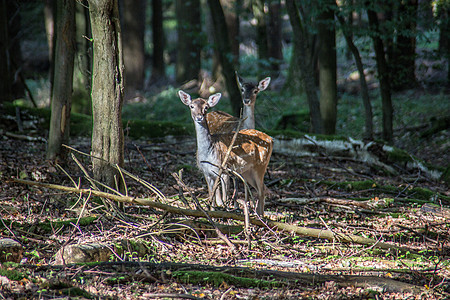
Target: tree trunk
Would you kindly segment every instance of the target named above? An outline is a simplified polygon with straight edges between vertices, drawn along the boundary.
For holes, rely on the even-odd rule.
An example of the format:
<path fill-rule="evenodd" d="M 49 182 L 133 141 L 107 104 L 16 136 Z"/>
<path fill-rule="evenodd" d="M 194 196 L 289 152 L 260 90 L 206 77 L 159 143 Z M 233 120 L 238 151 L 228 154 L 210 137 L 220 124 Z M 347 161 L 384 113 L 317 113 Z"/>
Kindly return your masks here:
<path fill-rule="evenodd" d="M 270 62 L 271 70 L 276 72 L 280 70 L 280 64 L 283 58 L 282 50 L 282 46 L 281 17 L 281 5 L 280 0 L 271 0 L 269 6 L 269 14 L 268 35 L 269 39 L 268 50 L 268 54 Z"/>
<path fill-rule="evenodd" d="M 297 6 L 294 0 L 286 0 L 286 6 L 293 31 L 294 39 L 294 47 L 298 52 L 292 54 L 293 59 L 290 64 L 297 63 L 299 64 L 291 67 L 297 68 L 304 89 L 306 93 L 307 98 L 310 111 L 312 130 L 315 133 L 323 133 L 323 127 L 319 100 L 316 91 L 314 80 L 313 66 L 311 65 L 309 44 L 299 14 Z"/>
<path fill-rule="evenodd" d="M 81 113 L 90 115 L 92 110 L 90 97 L 91 85 L 91 76 L 92 44 L 88 41 L 92 36 L 90 26 L 88 4 L 87 0 L 80 1 L 82 2 L 77 1 L 76 4 L 75 18 L 76 28 L 76 49 L 74 73 L 74 77 L 72 103 L 72 112 Z"/>
<path fill-rule="evenodd" d="M 235 80 L 235 67 L 233 64 L 233 56 L 231 52 L 231 45 L 228 36 L 228 30 L 223 11 L 219 0 L 207 0 L 210 8 L 214 31 L 215 44 L 216 44 L 218 51 L 218 56 L 222 69 L 222 73 L 224 77 L 231 104 L 232 109 L 236 117 L 240 115 L 242 104 L 241 95 Z"/>
<path fill-rule="evenodd" d="M 93 43 L 93 61 L 92 96 L 93 120 L 92 149 L 94 178 L 112 187 L 119 187 L 119 174 L 110 164 L 124 166 L 124 139 L 121 115 L 123 100 L 123 64 L 121 35 L 117 0 L 112 1 L 106 0 L 89 0 L 89 9 L 91 20 Z"/>
<path fill-rule="evenodd" d="M 176 0 L 177 31 L 178 37 L 177 49 L 176 78 L 177 83 L 184 83 L 193 79 L 198 79 L 201 65 L 201 17 L 200 0 Z"/>
<path fill-rule="evenodd" d="M 253 0 L 252 3 L 253 14 L 257 22 L 256 27 L 256 42 L 258 49 L 258 56 L 259 60 L 268 60 L 268 39 L 266 19 L 265 6 L 265 0 Z"/>
<path fill-rule="evenodd" d="M 369 20 L 369 24 L 371 28 L 376 58 L 379 81 L 380 81 L 380 86 L 382 102 L 383 122 L 383 139 L 388 142 L 392 142 L 393 138 L 393 108 L 391 98 L 391 92 L 388 66 L 385 57 L 384 45 L 380 37 L 380 33 L 377 15 L 374 11 L 369 9 L 367 12 Z"/>
<path fill-rule="evenodd" d="M 163 17 L 162 0 L 152 0 L 152 34 L 153 44 L 152 71 L 151 82 L 157 82 L 166 77 L 165 73 L 164 52 L 164 40 Z"/>
<path fill-rule="evenodd" d="M 47 159 L 52 159 L 58 158 L 65 162 L 67 155 L 67 151 L 61 145 L 68 142 L 69 137 L 70 121 L 71 104 L 73 80 L 75 45 L 75 1 L 71 0 L 59 0 L 56 4 L 56 26 L 55 55 L 54 60 L 55 66 L 52 90 L 50 127 L 49 134 L 47 154 Z"/>
<path fill-rule="evenodd" d="M 125 101 L 135 97 L 139 91 L 143 89 L 144 81 L 144 68 L 145 64 L 144 43 L 145 19 L 145 12 L 146 6 L 144 0 L 127 0 L 123 2 L 123 51 L 125 71 Z"/>
<path fill-rule="evenodd" d="M 447 59 L 447 85 L 450 86 L 450 5 L 439 7 L 439 18 L 440 22 L 439 31 L 440 29 L 439 38 L 439 50 Z"/>
<path fill-rule="evenodd" d="M 7 0 L 1 0 L 0 3 L 0 69 L 3 72 L 0 72 L 0 103 L 13 100 L 12 93 L 12 80 L 9 57 L 9 44 L 8 27 L 7 8 L 6 4 Z"/>
<path fill-rule="evenodd" d="M 226 23 L 227 24 L 229 41 L 230 41 L 231 52 L 233 55 L 233 64 L 238 67 L 239 61 L 239 48 L 240 44 L 239 35 L 239 17 L 238 13 L 240 1 L 230 0 L 220 0 L 223 9 Z"/>
<path fill-rule="evenodd" d="M 396 42 L 391 46 L 393 47 L 391 55 L 389 58 L 389 65 L 391 69 L 391 86 L 393 90 L 401 90 L 406 88 L 410 88 L 415 86 L 417 82 L 415 75 L 416 39 L 417 13 L 418 7 L 418 0 L 408 0 L 398 2 L 398 10 L 394 20 L 398 23 L 395 29 L 397 33 Z"/>
<path fill-rule="evenodd" d="M 55 29 L 55 16 L 56 0 L 45 0 L 44 12 L 46 33 L 48 48 L 48 52 L 50 68 L 49 73 L 50 84 L 51 90 L 53 85 L 54 55 Z M 51 100 L 51 94 L 50 97 Z"/>
<path fill-rule="evenodd" d="M 327 3 L 323 3 L 325 7 L 319 15 L 317 21 L 319 45 L 319 52 L 318 56 L 319 68 L 320 107 L 321 116 L 323 121 L 324 131 L 325 134 L 336 134 L 337 104 L 337 76 L 336 53 L 336 43 L 334 19 L 334 12 L 332 8 L 334 4 L 334 0 L 331 0 Z"/>
<path fill-rule="evenodd" d="M 6 1 L 6 6 L 8 25 L 9 51 L 8 49 L 9 57 L 9 64 L 11 80 L 11 90 L 13 99 L 21 98 L 25 97 L 25 85 L 21 70 L 23 65 L 23 61 L 21 47 L 22 26 L 21 25 L 20 2 L 12 1 Z"/>
<path fill-rule="evenodd" d="M 344 18 L 337 13 L 337 17 L 342 27 L 344 36 L 350 51 L 353 55 L 357 68 L 360 78 L 361 94 L 363 102 L 365 113 L 365 131 L 364 138 L 369 140 L 373 140 L 373 116 L 369 93 L 367 83 L 364 72 L 364 69 L 361 57 L 359 51 L 353 42 L 351 34 L 348 29 L 351 25 L 345 23 Z"/>

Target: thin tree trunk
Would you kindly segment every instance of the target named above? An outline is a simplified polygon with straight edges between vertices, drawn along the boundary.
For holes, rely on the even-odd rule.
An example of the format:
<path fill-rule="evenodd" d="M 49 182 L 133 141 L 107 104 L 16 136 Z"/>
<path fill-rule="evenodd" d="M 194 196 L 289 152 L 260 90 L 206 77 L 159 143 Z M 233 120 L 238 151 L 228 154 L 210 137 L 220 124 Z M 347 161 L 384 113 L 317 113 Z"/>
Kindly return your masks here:
<path fill-rule="evenodd" d="M 367 83 L 364 72 L 364 69 L 361 57 L 359 51 L 355 45 L 352 40 L 352 36 L 347 29 L 350 25 L 345 23 L 343 17 L 337 14 L 337 17 L 343 29 L 343 33 L 349 49 L 353 55 L 356 64 L 360 79 L 361 93 L 362 98 L 365 112 L 365 131 L 364 138 L 369 140 L 373 140 L 373 117 L 372 108 L 369 95 Z"/>
<path fill-rule="evenodd" d="M 312 129 L 313 132 L 318 134 L 323 133 L 323 127 L 319 100 L 316 91 L 316 87 L 314 81 L 314 74 L 310 58 L 310 52 L 308 48 L 308 42 L 299 14 L 297 6 L 294 0 L 286 0 L 286 6 L 293 31 L 295 47 L 298 51 L 298 53 L 293 53 L 293 62 L 299 62 L 299 64 L 292 67 L 297 68 L 306 94 L 309 106 L 311 119 Z"/>
<path fill-rule="evenodd" d="M 88 40 L 91 36 L 88 4 L 87 0 L 77 1 L 75 14 L 76 22 L 76 50 L 75 59 L 74 76 L 72 104 L 72 112 L 81 113 L 91 115 L 91 101 L 90 97 L 91 85 L 91 71 L 92 51 L 91 44 Z"/>
<path fill-rule="evenodd" d="M 92 89 L 93 127 L 92 142 L 93 168 L 94 178 L 114 188 L 120 187 L 119 174 L 110 164 L 124 166 L 124 139 L 121 115 L 123 100 L 123 63 L 121 34 L 117 0 L 89 0 L 89 8 L 91 20 L 93 43 L 93 68 Z"/>
<path fill-rule="evenodd" d="M 123 2 L 123 51 L 125 70 L 125 101 L 135 97 L 139 91 L 143 89 L 144 81 L 144 68 L 145 64 L 144 43 L 145 19 L 145 10 L 146 6 L 144 0 L 127 0 Z"/>
<path fill-rule="evenodd" d="M 59 0 L 56 4 L 56 38 L 54 63 L 55 61 L 54 77 L 52 89 L 50 130 L 49 135 L 47 154 L 47 159 L 53 159 L 58 158 L 65 162 L 67 156 L 67 149 L 60 146 L 64 143 L 67 144 L 69 137 L 70 119 L 73 79 L 75 44 L 75 1 L 71 0 Z"/>
<path fill-rule="evenodd" d="M 319 65 L 319 78 L 320 100 L 320 108 L 325 134 L 336 134 L 337 104 L 337 76 L 336 53 L 336 42 L 334 20 L 334 12 L 332 8 L 334 0 L 330 0 L 323 4 L 328 8 L 322 8 L 323 11 L 319 14 L 317 22 L 318 31 L 319 47 L 318 61 Z"/>
<path fill-rule="evenodd" d="M 280 0 L 271 0 L 269 6 L 269 18 L 268 35 L 269 39 L 268 50 L 268 54 L 272 71 L 280 71 L 280 63 L 283 59 L 282 48 L 281 17 L 281 4 Z"/>
<path fill-rule="evenodd" d="M 266 19 L 265 6 L 265 0 L 252 0 L 253 4 L 252 7 L 254 16 L 257 22 L 256 29 L 256 43 L 258 47 L 258 56 L 259 60 L 268 60 L 268 39 Z"/>
<path fill-rule="evenodd" d="M 227 25 L 231 51 L 233 55 L 233 63 L 236 67 L 239 63 L 239 48 L 240 44 L 239 35 L 239 17 L 238 12 L 240 1 L 230 0 L 220 0 L 224 12 L 225 20 Z"/>
<path fill-rule="evenodd" d="M 388 66 L 385 57 L 384 45 L 380 37 L 380 33 L 377 15 L 374 11 L 370 9 L 367 11 L 369 20 L 369 24 L 373 33 L 372 37 L 376 56 L 377 67 L 380 84 L 381 95 L 382 101 L 383 123 L 383 139 L 388 142 L 392 142 L 393 138 L 393 109 L 391 97 L 391 92 Z"/>
<path fill-rule="evenodd" d="M 152 72 L 151 81 L 154 82 L 160 81 L 166 77 L 165 73 L 164 52 L 164 38 L 163 19 L 162 0 L 152 0 L 152 34 L 153 43 Z"/>
<path fill-rule="evenodd" d="M 215 44 L 216 44 L 218 51 L 218 56 L 222 69 L 222 73 L 224 77 L 231 104 L 232 109 L 235 115 L 239 116 L 241 111 L 242 104 L 241 95 L 235 80 L 235 67 L 233 64 L 233 59 L 231 51 L 231 45 L 228 36 L 228 30 L 225 19 L 224 13 L 219 0 L 207 0 L 210 8 L 214 31 Z"/>
<path fill-rule="evenodd" d="M 193 79 L 198 79 L 201 65 L 201 39 L 200 35 L 201 29 L 201 17 L 200 0 L 176 0 L 177 32 L 178 36 L 177 51 L 176 74 L 176 81 L 179 83 L 184 83 Z"/>
<path fill-rule="evenodd" d="M 0 73 L 0 103 L 13 100 L 12 97 L 12 80 L 9 57 L 9 41 L 8 26 L 7 9 L 6 0 L 1 0 L 0 3 L 0 70 L 3 70 Z"/>

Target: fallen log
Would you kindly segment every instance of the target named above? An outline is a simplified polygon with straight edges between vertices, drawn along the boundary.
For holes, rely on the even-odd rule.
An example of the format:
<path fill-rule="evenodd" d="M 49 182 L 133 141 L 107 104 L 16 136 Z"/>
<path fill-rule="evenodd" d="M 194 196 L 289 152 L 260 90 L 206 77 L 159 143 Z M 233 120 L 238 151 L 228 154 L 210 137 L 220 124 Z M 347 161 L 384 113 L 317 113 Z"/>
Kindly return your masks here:
<path fill-rule="evenodd" d="M 229 285 L 252 287 L 265 286 L 302 286 L 322 284 L 332 282 L 341 287 L 352 287 L 368 288 L 382 292 L 405 293 L 411 293 L 416 294 L 426 292 L 425 288 L 393 279 L 375 276 L 359 275 L 340 275 L 309 273 L 289 272 L 273 270 L 258 270 L 250 268 L 225 266 L 221 267 L 208 265 L 162 262 L 164 263 L 136 262 L 123 261 L 125 262 L 107 262 L 95 264 L 89 264 L 87 268 L 97 268 L 100 266 L 102 270 L 109 269 L 114 269 L 115 278 L 120 277 L 126 281 L 128 276 L 130 281 L 136 281 L 136 269 L 140 269 L 144 272 L 138 272 L 147 278 L 139 278 L 143 280 L 166 282 L 169 280 L 176 280 L 182 283 L 193 283 L 190 281 L 195 281 L 199 284 L 207 284 L 220 285 L 224 282 Z M 45 269 L 56 269 L 71 267 L 71 265 L 65 266 L 54 266 L 49 265 L 38 267 L 40 270 Z M 86 268 L 77 272 L 89 272 Z M 73 265 L 78 268 L 80 265 Z"/>
<path fill-rule="evenodd" d="M 250 218 L 250 223 L 257 226 L 266 228 L 268 227 L 273 230 L 284 231 L 299 235 L 308 237 L 325 239 L 333 242 L 352 243 L 371 246 L 375 248 L 379 248 L 387 250 L 396 250 L 405 252 L 416 253 L 416 251 L 408 248 L 396 246 L 397 245 L 382 242 L 372 239 L 350 234 L 337 233 L 331 230 L 303 227 L 270 220 Z M 125 196 L 121 196 L 99 191 L 88 189 L 83 189 L 51 184 L 18 179 L 12 178 L 14 182 L 30 185 L 60 190 L 73 193 L 97 196 L 102 197 L 119 202 L 144 205 L 150 207 L 163 210 L 173 214 L 195 217 L 204 217 L 204 212 L 198 210 L 186 209 L 180 208 L 154 201 L 150 198 L 140 198 Z M 239 221 L 245 221 L 245 216 L 240 214 L 218 210 L 208 212 L 211 218 L 216 218 L 231 219 Z"/>

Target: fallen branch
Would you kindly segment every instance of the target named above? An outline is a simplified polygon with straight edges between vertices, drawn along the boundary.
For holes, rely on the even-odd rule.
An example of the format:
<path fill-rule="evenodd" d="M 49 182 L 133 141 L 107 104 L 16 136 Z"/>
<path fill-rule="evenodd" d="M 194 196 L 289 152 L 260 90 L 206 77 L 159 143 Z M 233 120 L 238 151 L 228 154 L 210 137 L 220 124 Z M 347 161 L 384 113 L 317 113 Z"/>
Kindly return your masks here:
<path fill-rule="evenodd" d="M 113 269 L 121 275 L 125 275 L 128 273 L 136 274 L 136 269 L 146 270 L 151 274 L 153 278 L 160 279 L 162 273 L 166 277 L 171 275 L 173 279 L 177 279 L 185 283 L 190 278 L 194 280 L 202 279 L 203 283 L 215 284 L 215 275 L 220 279 L 219 284 L 223 284 L 223 281 L 233 280 L 226 283 L 238 286 L 243 286 L 248 285 L 249 281 L 244 279 L 254 279 L 253 283 L 250 283 L 251 286 L 261 284 L 259 281 L 265 281 L 269 283 L 290 286 L 302 286 L 324 284 L 327 282 L 332 282 L 341 287 L 345 287 L 349 286 L 373 289 L 382 292 L 407 293 L 413 293 L 415 294 L 425 292 L 424 288 L 419 286 L 387 278 L 375 276 L 343 275 L 327 275 L 311 273 L 288 272 L 272 270 L 256 270 L 252 268 L 224 266 L 226 267 L 220 267 L 196 264 L 172 263 L 168 262 L 160 263 L 136 262 L 122 261 L 124 262 L 106 262 L 90 265 L 91 268 Z M 47 269 L 58 270 L 65 267 L 48 265 L 40 266 L 30 265 L 30 268 Z M 80 274 L 90 270 L 79 270 Z M 136 277 L 130 277 L 130 280 L 136 280 Z M 229 276 L 221 276 L 222 273 Z M 185 274 L 189 276 L 183 276 Z"/>
<path fill-rule="evenodd" d="M 379 248 L 388 250 L 393 249 L 401 251 L 414 253 L 417 252 L 411 249 L 394 245 L 355 235 L 347 234 L 341 234 L 328 230 L 304 227 L 297 226 L 269 220 L 265 223 L 258 219 L 250 218 L 250 223 L 257 226 L 266 228 L 267 226 L 275 230 L 286 231 L 303 236 L 326 239 L 330 241 L 338 241 L 344 243 L 353 243 L 372 246 L 375 248 Z M 142 205 L 163 210 L 170 213 L 194 217 L 204 217 L 204 213 L 198 210 L 186 209 L 180 208 L 154 201 L 149 198 L 138 198 L 126 196 L 120 196 L 98 191 L 68 187 L 64 186 L 17 179 L 13 178 L 12 181 L 24 184 L 66 191 L 79 194 L 79 193 L 101 197 L 120 202 Z M 213 218 L 233 219 L 234 220 L 245 221 L 244 215 L 223 211 L 210 211 L 209 215 Z"/>

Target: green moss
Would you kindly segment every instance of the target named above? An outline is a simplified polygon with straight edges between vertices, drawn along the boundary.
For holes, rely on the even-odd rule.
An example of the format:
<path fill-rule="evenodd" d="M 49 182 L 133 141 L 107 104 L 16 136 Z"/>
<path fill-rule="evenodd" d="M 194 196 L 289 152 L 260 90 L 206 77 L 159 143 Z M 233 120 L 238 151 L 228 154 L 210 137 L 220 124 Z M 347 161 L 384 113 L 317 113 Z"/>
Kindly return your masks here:
<path fill-rule="evenodd" d="M 380 192 L 393 194 L 397 194 L 401 192 L 405 195 L 409 197 L 413 197 L 420 200 L 425 200 L 425 202 L 429 202 L 432 197 L 436 196 L 442 199 L 446 200 L 450 200 L 450 197 L 442 194 L 440 194 L 428 189 L 420 187 L 415 187 L 407 189 L 403 187 L 398 187 L 390 185 L 378 185 L 375 181 L 371 180 L 364 181 L 350 181 L 342 182 L 322 181 L 322 183 L 327 185 L 333 188 L 337 188 L 344 189 L 348 191 L 357 190 L 355 191 L 373 189 Z"/>
<path fill-rule="evenodd" d="M 0 268 L 0 276 L 4 276 L 11 280 L 15 281 L 19 281 L 25 278 L 27 278 L 27 275 L 24 273 L 12 268 L 13 267 L 10 263 L 8 264 L 2 264 Z"/>
<path fill-rule="evenodd" d="M 56 230 L 64 226 L 67 226 L 71 224 L 74 224 L 79 220 L 75 218 L 72 219 L 66 220 L 61 220 L 55 221 L 51 220 L 43 222 L 38 224 L 38 227 L 48 232 L 53 232 L 51 231 Z M 86 217 L 80 218 L 79 223 L 77 223 L 81 226 L 91 225 L 94 221 L 98 219 L 97 215 L 94 217 Z"/>
<path fill-rule="evenodd" d="M 181 124 L 172 122 L 156 121 L 130 120 L 124 120 L 123 122 L 126 129 L 125 134 L 130 137 L 136 139 L 144 137 L 149 138 L 153 138 L 164 137 L 170 135 L 174 136 L 193 135 L 195 131 L 192 124 Z"/>
<path fill-rule="evenodd" d="M 190 271 L 177 271 L 173 273 L 173 277 L 180 281 L 181 283 L 200 284 L 210 284 L 214 286 L 218 287 L 224 283 L 231 285 L 247 288 L 256 287 L 261 288 L 266 287 L 268 288 L 281 286 L 283 284 L 278 281 L 270 281 L 251 278 L 239 277 L 224 273 L 220 272 L 212 272 Z"/>

